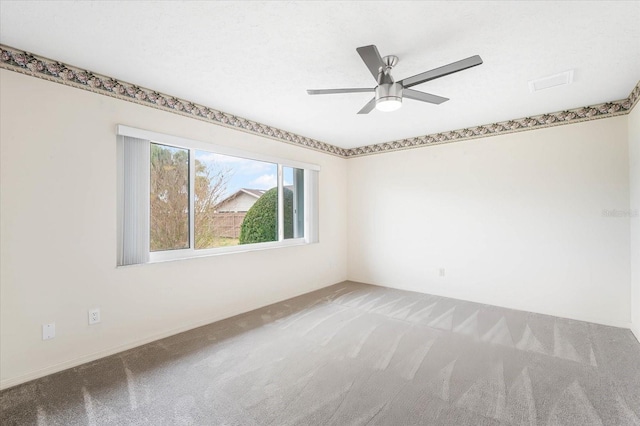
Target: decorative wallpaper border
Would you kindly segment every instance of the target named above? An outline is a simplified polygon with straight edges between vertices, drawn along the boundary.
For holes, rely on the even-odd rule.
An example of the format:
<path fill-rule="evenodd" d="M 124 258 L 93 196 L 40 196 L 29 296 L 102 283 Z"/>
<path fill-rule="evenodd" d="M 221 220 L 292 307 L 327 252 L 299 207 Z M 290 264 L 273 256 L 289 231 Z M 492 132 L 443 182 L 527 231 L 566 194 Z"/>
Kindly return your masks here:
<path fill-rule="evenodd" d="M 283 142 L 308 148 L 346 158 L 346 150 L 342 148 L 316 140 L 220 111 L 195 103 L 158 92 L 65 64 L 0 44 L 0 68 L 6 69 L 105 95 L 193 118 L 277 140 Z"/>
<path fill-rule="evenodd" d="M 638 102 L 640 98 L 640 80 L 626 99 L 573 109 L 434 134 L 420 136 L 388 142 L 346 149 L 233 115 L 182 99 L 174 97 L 42 57 L 0 44 L 0 67 L 9 70 L 128 101 L 258 135 L 345 158 L 349 158 L 462 141 L 498 135 L 550 127 L 628 114 Z"/>
<path fill-rule="evenodd" d="M 638 82 L 628 97 L 617 101 L 552 113 L 517 119 L 440 133 L 427 135 L 348 149 L 346 154 L 348 158 L 436 145 L 462 141 L 492 136 L 569 124 L 628 114 L 637 103 L 640 96 L 640 82 Z"/>

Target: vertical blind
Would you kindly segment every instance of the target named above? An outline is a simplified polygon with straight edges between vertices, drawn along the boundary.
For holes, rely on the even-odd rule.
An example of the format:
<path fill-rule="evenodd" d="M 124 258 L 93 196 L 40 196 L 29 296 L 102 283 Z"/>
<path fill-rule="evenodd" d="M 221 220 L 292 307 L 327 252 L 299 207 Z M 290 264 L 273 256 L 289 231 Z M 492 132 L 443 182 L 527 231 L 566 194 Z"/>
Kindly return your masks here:
<path fill-rule="evenodd" d="M 304 181 L 307 198 L 310 202 L 305 203 L 305 218 L 307 225 L 306 235 L 307 235 L 307 243 L 319 243 L 319 237 L 319 172 L 316 170 L 311 170 L 305 169 L 304 173 L 305 173 Z"/>
<path fill-rule="evenodd" d="M 150 141 L 126 136 L 119 136 L 118 143 L 122 144 L 119 150 L 123 157 L 118 159 L 122 169 L 121 192 L 121 206 L 120 217 L 122 233 L 121 238 L 122 242 L 119 257 L 119 265 L 128 265 L 145 263 L 149 262 L 149 225 L 150 163 Z"/>

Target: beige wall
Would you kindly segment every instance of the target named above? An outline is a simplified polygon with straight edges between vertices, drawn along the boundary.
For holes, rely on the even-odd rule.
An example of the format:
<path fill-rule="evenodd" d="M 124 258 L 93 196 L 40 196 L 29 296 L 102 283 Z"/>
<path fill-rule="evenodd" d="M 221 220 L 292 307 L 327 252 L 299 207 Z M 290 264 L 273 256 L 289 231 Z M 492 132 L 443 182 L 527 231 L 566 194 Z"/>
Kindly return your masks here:
<path fill-rule="evenodd" d="M 630 208 L 631 216 L 630 220 L 631 230 L 631 293 L 632 315 L 632 330 L 640 341 L 640 219 L 637 215 L 640 210 L 640 108 L 637 104 L 634 109 L 628 116 L 629 163 L 630 167 Z"/>
<path fill-rule="evenodd" d="M 1 383 L 3 388 L 183 330 L 211 322 L 341 281 L 346 278 L 346 160 L 279 142 L 0 69 L 1 110 L 1 221 L 0 291 Z M 320 244 L 309 245 L 122 268 L 116 268 L 116 142 L 115 127 L 121 124 L 320 165 Z M 56 322 L 57 336 L 53 340 L 41 341 L 41 324 Z M 91 327 L 87 325 L 87 309 L 101 307 L 102 323 Z"/>
<path fill-rule="evenodd" d="M 3 388 L 200 325 L 347 279 L 620 326 L 632 326 L 640 336 L 640 218 L 604 218 L 602 210 L 640 209 L 640 108 L 626 116 L 432 147 L 347 160 L 0 69 L 0 184 L 0 334 L 1 384 Z M 116 123 L 320 165 L 320 244 L 120 268 L 116 268 L 116 182 L 115 129 Z M 57 338 L 41 341 L 41 324 L 56 322 Z M 101 307 L 102 324 L 87 326 L 87 309 Z"/>
<path fill-rule="evenodd" d="M 380 155 L 367 156 L 348 160 L 349 250 L 348 275 L 351 280 L 429 293 L 541 313 L 628 327 L 630 322 L 630 291 L 629 218 L 602 217 L 605 209 L 627 210 L 629 205 L 629 172 L 626 116 L 612 118 Z M 445 268 L 445 277 L 439 277 L 439 268 Z"/>

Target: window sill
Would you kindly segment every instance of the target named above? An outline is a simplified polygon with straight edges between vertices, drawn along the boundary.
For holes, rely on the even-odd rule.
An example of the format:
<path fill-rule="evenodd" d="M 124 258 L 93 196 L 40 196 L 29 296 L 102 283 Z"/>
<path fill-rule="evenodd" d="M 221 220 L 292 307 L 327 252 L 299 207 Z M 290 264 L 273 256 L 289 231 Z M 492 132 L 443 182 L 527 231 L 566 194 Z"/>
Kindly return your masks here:
<path fill-rule="evenodd" d="M 125 268 L 152 264 L 170 262 L 180 260 L 184 260 L 226 255 L 259 251 L 290 247 L 309 245 L 316 243 L 309 242 L 303 238 L 297 238 L 283 241 L 249 244 L 251 245 L 243 245 L 196 250 L 192 249 L 178 250 L 174 250 L 150 253 L 150 262 L 130 265 L 117 265 L 117 268 Z"/>

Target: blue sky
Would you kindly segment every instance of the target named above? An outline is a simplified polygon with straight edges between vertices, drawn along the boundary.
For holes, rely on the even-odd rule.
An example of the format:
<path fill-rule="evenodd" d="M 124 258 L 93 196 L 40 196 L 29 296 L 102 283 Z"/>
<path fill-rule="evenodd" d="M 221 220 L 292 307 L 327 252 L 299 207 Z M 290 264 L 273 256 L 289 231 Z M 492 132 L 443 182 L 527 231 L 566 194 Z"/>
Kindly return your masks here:
<path fill-rule="evenodd" d="M 229 171 L 230 178 L 227 187 L 225 197 L 232 194 L 241 188 L 258 189 L 262 189 L 266 190 L 277 186 L 277 164 L 212 153 L 204 151 L 196 151 L 196 159 L 204 163 L 213 170 L 221 168 Z M 284 177 L 285 185 L 291 184 L 293 173 L 291 168 L 284 168 Z"/>

